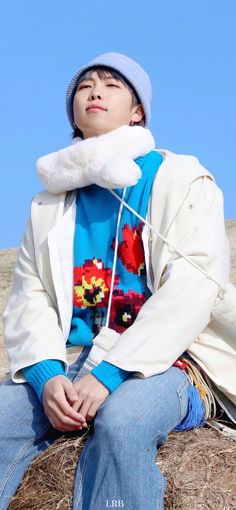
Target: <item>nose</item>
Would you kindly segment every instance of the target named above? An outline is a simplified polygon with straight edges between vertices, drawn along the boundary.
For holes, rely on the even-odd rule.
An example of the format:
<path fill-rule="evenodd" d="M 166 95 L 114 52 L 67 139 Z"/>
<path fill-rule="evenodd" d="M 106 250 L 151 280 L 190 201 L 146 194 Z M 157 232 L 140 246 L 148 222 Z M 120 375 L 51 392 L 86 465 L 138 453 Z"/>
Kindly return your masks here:
<path fill-rule="evenodd" d="M 102 97 L 102 96 L 99 84 L 94 84 L 90 91 L 89 98 L 91 100 L 95 100 L 93 99 L 97 98 L 101 99 Z"/>

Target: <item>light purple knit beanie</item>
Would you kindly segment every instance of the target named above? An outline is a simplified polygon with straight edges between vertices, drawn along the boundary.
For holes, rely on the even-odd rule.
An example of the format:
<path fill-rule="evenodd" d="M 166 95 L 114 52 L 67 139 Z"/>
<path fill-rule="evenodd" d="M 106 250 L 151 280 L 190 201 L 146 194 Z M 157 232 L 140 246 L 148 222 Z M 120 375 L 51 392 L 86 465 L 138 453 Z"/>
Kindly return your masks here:
<path fill-rule="evenodd" d="M 148 128 L 150 124 L 151 116 L 152 85 L 148 75 L 144 69 L 139 64 L 129 57 L 123 54 L 115 52 L 110 52 L 101 55 L 95 58 L 87 64 L 80 68 L 73 76 L 68 87 L 66 97 L 66 109 L 69 121 L 73 129 L 74 126 L 73 109 L 73 102 L 75 90 L 75 87 L 81 74 L 90 68 L 101 65 L 109 67 L 121 73 L 128 81 L 132 86 L 139 97 L 145 113 L 145 122 L 144 127 Z"/>

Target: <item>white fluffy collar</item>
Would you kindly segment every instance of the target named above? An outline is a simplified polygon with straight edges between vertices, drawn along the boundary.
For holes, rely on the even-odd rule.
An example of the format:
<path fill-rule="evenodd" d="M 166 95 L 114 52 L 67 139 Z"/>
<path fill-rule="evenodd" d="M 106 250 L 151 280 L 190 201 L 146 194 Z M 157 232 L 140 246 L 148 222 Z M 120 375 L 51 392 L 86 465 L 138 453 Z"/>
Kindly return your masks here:
<path fill-rule="evenodd" d="M 71 190 L 89 185 L 94 183 L 108 189 L 131 186 L 137 183 L 141 176 L 141 172 L 140 168 L 133 160 L 146 154 L 155 148 L 155 141 L 150 131 L 140 126 L 128 126 L 124 125 L 107 133 L 83 140 L 79 137 L 73 140 L 72 145 L 66 148 L 42 157 L 36 163 L 37 172 L 46 189 L 52 193 L 58 193 Z"/>

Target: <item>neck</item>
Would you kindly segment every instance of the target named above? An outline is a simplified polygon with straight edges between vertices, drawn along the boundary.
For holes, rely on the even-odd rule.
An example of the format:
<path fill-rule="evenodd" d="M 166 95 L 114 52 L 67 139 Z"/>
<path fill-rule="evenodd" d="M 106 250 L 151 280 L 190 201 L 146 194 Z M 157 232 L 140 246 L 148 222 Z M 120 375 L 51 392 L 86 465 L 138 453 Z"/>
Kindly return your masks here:
<path fill-rule="evenodd" d="M 123 125 L 115 127 L 116 128 L 108 129 L 104 128 L 104 129 L 101 128 L 100 130 L 84 131 L 80 131 L 82 134 L 83 138 L 80 138 L 83 140 L 94 137 L 103 135 L 104 134 L 108 133 L 123 126 L 132 127 L 133 127 L 133 125 L 123 124 Z"/>

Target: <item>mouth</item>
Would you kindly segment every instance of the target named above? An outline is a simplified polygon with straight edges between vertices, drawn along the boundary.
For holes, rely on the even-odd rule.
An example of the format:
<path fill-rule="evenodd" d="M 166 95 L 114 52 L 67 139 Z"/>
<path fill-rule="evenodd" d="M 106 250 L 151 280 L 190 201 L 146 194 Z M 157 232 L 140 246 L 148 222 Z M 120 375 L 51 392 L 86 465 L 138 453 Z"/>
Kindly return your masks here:
<path fill-rule="evenodd" d="M 92 105 L 88 107 L 87 106 L 86 111 L 106 111 L 106 109 L 104 107 L 96 105 Z"/>

